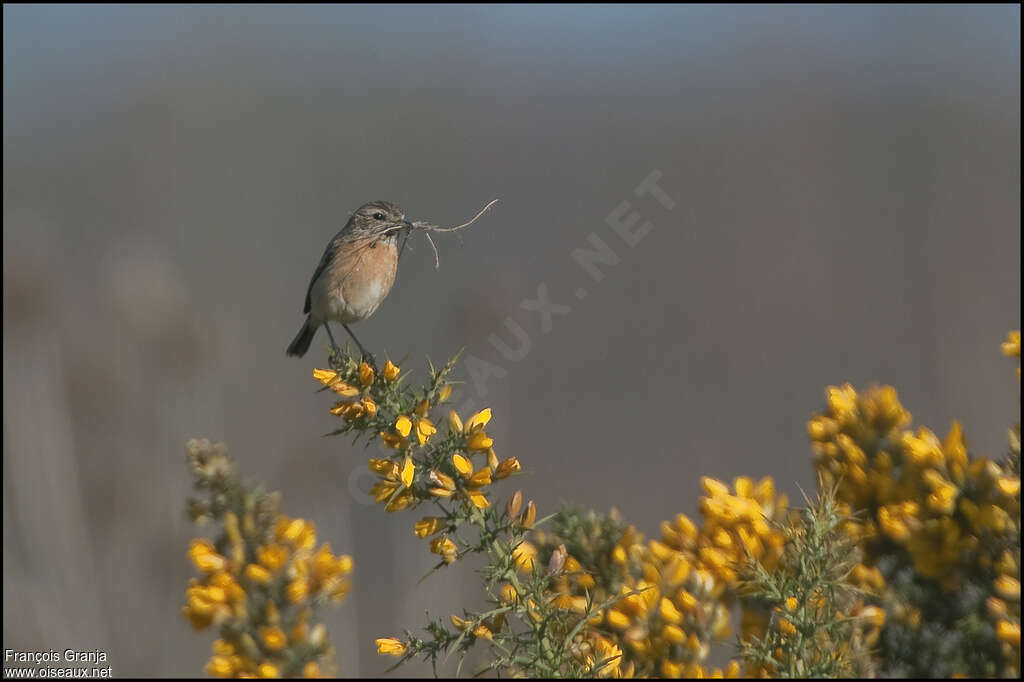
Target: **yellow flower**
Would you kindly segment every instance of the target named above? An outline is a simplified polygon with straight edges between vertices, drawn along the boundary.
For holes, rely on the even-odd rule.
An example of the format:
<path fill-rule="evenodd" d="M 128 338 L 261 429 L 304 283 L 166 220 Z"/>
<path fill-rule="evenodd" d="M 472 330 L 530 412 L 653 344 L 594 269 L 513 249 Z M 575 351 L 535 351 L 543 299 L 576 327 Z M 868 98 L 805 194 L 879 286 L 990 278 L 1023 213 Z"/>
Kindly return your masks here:
<path fill-rule="evenodd" d="M 399 487 L 399 483 L 394 480 L 387 479 L 378 482 L 371 488 L 370 493 L 378 503 L 388 501 Z"/>
<path fill-rule="evenodd" d="M 284 648 L 287 643 L 287 639 L 283 630 L 276 625 L 271 627 L 264 627 L 260 628 L 260 635 L 264 645 L 271 651 L 278 651 Z"/>
<path fill-rule="evenodd" d="M 313 378 L 319 381 L 326 386 L 329 386 L 339 379 L 336 371 L 331 370 L 313 369 Z"/>
<path fill-rule="evenodd" d="M 924 427 L 920 427 L 916 436 L 908 432 L 903 434 L 902 443 L 909 458 L 918 466 L 922 467 L 939 465 L 943 462 L 944 456 L 939 440 L 932 431 Z"/>
<path fill-rule="evenodd" d="M 406 415 L 402 415 L 397 418 L 395 425 L 395 430 L 404 438 L 410 435 L 412 427 L 412 421 Z"/>
<path fill-rule="evenodd" d="M 288 557 L 288 550 L 280 545 L 273 544 L 260 547 L 257 551 L 257 557 L 259 564 L 271 572 L 275 571 L 283 565 Z"/>
<path fill-rule="evenodd" d="M 517 568 L 522 571 L 532 571 L 537 553 L 536 547 L 529 542 L 523 541 L 512 550 L 512 559 Z"/>
<path fill-rule="evenodd" d="M 485 509 L 489 507 L 490 503 L 482 492 L 474 489 L 467 492 L 467 494 L 472 504 L 478 508 Z"/>
<path fill-rule="evenodd" d="M 662 636 L 668 641 L 673 644 L 681 644 L 686 641 L 686 636 L 682 629 L 681 629 L 676 625 L 668 624 L 663 627 Z"/>
<path fill-rule="evenodd" d="M 365 387 L 370 387 L 375 379 L 375 372 L 367 363 L 361 362 L 359 369 L 359 379 L 361 384 Z"/>
<path fill-rule="evenodd" d="M 279 669 L 273 663 L 263 662 L 258 667 L 258 675 L 262 678 L 276 678 L 280 677 Z"/>
<path fill-rule="evenodd" d="M 619 675 L 623 654 L 622 650 L 615 644 L 611 641 L 603 637 L 595 637 L 595 649 L 596 661 L 594 665 L 600 666 L 597 671 L 597 675 L 602 678 L 615 676 Z"/>
<path fill-rule="evenodd" d="M 847 423 L 855 420 L 857 411 L 857 395 L 851 384 L 847 383 L 840 387 L 831 386 L 826 389 L 826 398 L 830 408 L 839 418 L 840 423 Z"/>
<path fill-rule="evenodd" d="M 433 436 L 436 432 L 436 428 L 430 420 L 425 417 L 422 417 L 416 421 L 416 431 L 417 439 L 420 445 L 426 444 L 432 435 Z"/>
<path fill-rule="evenodd" d="M 431 541 L 430 546 L 431 552 L 442 556 L 445 563 L 450 565 L 457 557 L 457 547 L 453 541 L 446 537 L 441 537 Z"/>
<path fill-rule="evenodd" d="M 377 410 L 377 406 L 375 402 L 370 398 L 366 397 L 361 400 L 362 407 L 366 414 L 371 418 L 375 417 Z"/>
<path fill-rule="evenodd" d="M 526 511 L 524 513 L 521 525 L 526 528 L 531 528 L 535 522 L 536 516 L 536 506 L 532 500 L 528 502 Z"/>
<path fill-rule="evenodd" d="M 932 469 L 928 469 L 923 472 L 922 476 L 933 492 L 926 499 L 929 509 L 937 513 L 945 515 L 951 515 L 955 509 L 959 489 L 941 476 L 938 472 Z"/>
<path fill-rule="evenodd" d="M 411 457 L 407 455 L 404 462 L 401 473 L 401 481 L 407 488 L 411 487 L 414 480 L 415 471 L 415 467 Z"/>
<path fill-rule="evenodd" d="M 500 599 L 502 603 L 508 605 L 516 603 L 518 601 L 519 597 L 518 593 L 513 585 L 509 583 L 505 583 L 500 590 Z"/>
<path fill-rule="evenodd" d="M 354 421 L 366 415 L 371 418 L 376 415 L 377 407 L 373 400 L 367 397 L 363 397 L 357 402 L 339 402 L 329 411 L 336 416 L 341 416 L 348 421 Z"/>
<path fill-rule="evenodd" d="M 361 393 L 359 389 L 344 382 L 339 379 L 330 384 L 331 389 L 343 397 L 349 397 L 349 398 L 358 396 Z"/>
<path fill-rule="evenodd" d="M 445 383 L 441 388 L 438 394 L 438 401 L 442 403 L 446 402 L 449 398 L 452 392 L 452 388 L 451 384 Z"/>
<path fill-rule="evenodd" d="M 470 621 L 465 620 L 461 618 L 454 614 L 450 614 L 450 619 L 453 625 L 457 630 L 461 631 L 465 631 L 470 624 Z"/>
<path fill-rule="evenodd" d="M 793 612 L 797 610 L 799 604 L 798 600 L 794 597 L 790 597 L 786 599 L 785 604 L 788 611 Z"/>
<path fill-rule="evenodd" d="M 456 412 L 452 410 L 449 415 L 449 428 L 452 433 L 462 434 L 464 428 L 462 420 Z"/>
<path fill-rule="evenodd" d="M 406 650 L 405 644 L 396 638 L 390 637 L 385 638 L 380 638 L 376 639 L 377 651 L 379 655 L 387 655 L 399 657 L 405 654 Z"/>
<path fill-rule="evenodd" d="M 303 579 L 297 579 L 288 584 L 285 591 L 286 597 L 291 604 L 297 604 L 303 601 L 307 596 L 309 592 L 309 583 Z"/>
<path fill-rule="evenodd" d="M 1000 620 L 997 625 L 996 630 L 997 637 L 1002 641 L 1019 648 L 1021 635 L 1020 630 L 1020 625 L 1006 620 Z"/>
<path fill-rule="evenodd" d="M 728 487 L 719 481 L 703 475 L 700 480 L 701 485 L 705 492 L 712 498 L 718 498 L 729 497 L 729 491 Z"/>
<path fill-rule="evenodd" d="M 1001 348 L 1003 354 L 1009 357 L 1020 357 L 1021 334 L 1020 331 L 1012 331 L 1008 333 L 1007 340 L 1002 343 Z"/>
<path fill-rule="evenodd" d="M 1001 597 L 1014 601 L 1019 601 L 1021 593 L 1021 586 L 1018 580 L 1008 575 L 1001 575 L 995 580 L 994 584 L 996 591 Z"/>
<path fill-rule="evenodd" d="M 232 658 L 238 658 L 219 655 L 214 655 L 206 665 L 205 672 L 212 677 L 219 677 L 224 678 L 233 676 L 235 672 L 235 666 Z"/>
<path fill-rule="evenodd" d="M 998 618 L 1006 616 L 1009 613 L 1008 606 L 1004 601 L 995 597 L 989 597 L 986 601 L 986 607 L 991 616 Z"/>
<path fill-rule="evenodd" d="M 996 485 L 1002 494 L 1011 497 L 1017 495 L 1021 489 L 1021 481 L 1019 477 L 1015 476 L 1000 476 L 996 481 Z"/>
<path fill-rule="evenodd" d="M 271 579 L 271 573 L 265 568 L 257 564 L 249 564 L 245 570 L 246 577 L 253 582 L 265 584 Z"/>
<path fill-rule="evenodd" d="M 379 435 L 384 444 L 391 448 L 400 450 L 405 448 L 409 442 L 399 435 L 381 431 Z"/>
<path fill-rule="evenodd" d="M 491 411 L 489 407 L 475 414 L 468 419 L 465 426 L 465 431 L 470 433 L 477 431 L 482 430 L 491 419 Z"/>
<path fill-rule="evenodd" d="M 473 635 L 478 638 L 481 638 L 489 640 L 493 639 L 491 630 L 482 624 L 473 629 Z"/>
<path fill-rule="evenodd" d="M 458 473 L 465 477 L 471 476 L 474 470 L 474 467 L 469 459 L 458 453 L 453 453 L 452 458 L 453 466 Z"/>
<path fill-rule="evenodd" d="M 493 445 L 493 440 L 486 435 L 483 431 L 475 431 L 467 438 L 467 450 L 485 452 Z"/>
<path fill-rule="evenodd" d="M 235 647 L 230 643 L 218 638 L 212 643 L 212 650 L 215 655 L 228 656 L 235 654 Z"/>
<path fill-rule="evenodd" d="M 404 489 L 392 498 L 385 507 L 385 510 L 390 513 L 403 510 L 411 506 L 416 500 L 415 496 L 408 489 Z"/>
<path fill-rule="evenodd" d="M 423 538 L 436 533 L 445 528 L 447 522 L 443 519 L 438 517 L 425 517 L 414 524 L 414 532 L 416 536 Z"/>
<path fill-rule="evenodd" d="M 429 489 L 430 494 L 440 497 L 451 497 L 455 491 L 455 483 L 453 479 L 445 474 L 432 469 L 427 476 L 428 480 L 434 487 Z"/>
<path fill-rule="evenodd" d="M 823 441 L 836 435 L 838 427 L 835 421 L 826 417 L 816 417 L 808 422 L 807 429 L 810 438 L 815 441 Z"/>
<path fill-rule="evenodd" d="M 795 635 L 797 631 L 793 624 L 789 620 L 785 618 L 781 618 L 778 623 L 780 631 L 786 635 L 791 636 Z"/>
<path fill-rule="evenodd" d="M 352 572 L 352 560 L 350 556 L 344 555 L 336 557 L 332 554 L 329 543 L 324 543 L 318 551 L 313 556 L 310 561 L 310 573 L 314 591 L 321 589 L 328 583 L 343 575 Z"/>
<path fill-rule="evenodd" d="M 228 566 L 228 560 L 217 552 L 211 542 L 205 539 L 196 539 L 191 542 L 188 554 L 198 570 L 204 573 L 212 573 L 223 570 Z"/>
<path fill-rule="evenodd" d="M 383 376 L 387 381 L 392 382 L 399 376 L 400 368 L 389 360 L 388 360 L 385 365 L 383 372 Z"/>
<path fill-rule="evenodd" d="M 631 622 L 628 616 L 617 609 L 613 608 L 606 612 L 606 621 L 609 627 L 615 630 L 622 631 L 629 627 Z"/>
<path fill-rule="evenodd" d="M 520 511 L 522 503 L 522 490 L 517 490 L 510 499 L 506 507 L 506 513 L 509 518 L 516 516 Z"/>
<path fill-rule="evenodd" d="M 502 461 L 498 466 L 494 473 L 494 477 L 499 480 L 518 472 L 521 468 L 519 461 L 515 458 L 509 458 Z"/>
<path fill-rule="evenodd" d="M 389 459 L 380 459 L 372 458 L 368 460 L 368 465 L 371 471 L 391 479 L 397 479 L 397 464 Z"/>
<path fill-rule="evenodd" d="M 883 626 L 886 620 L 886 612 L 881 608 L 874 606 L 867 606 L 860 611 L 857 616 L 865 619 L 874 627 L 879 628 Z"/>
<path fill-rule="evenodd" d="M 684 616 L 667 597 L 662 597 L 659 608 L 659 613 L 664 620 L 670 623 L 678 624 L 682 623 Z"/>
<path fill-rule="evenodd" d="M 275 527 L 275 536 L 278 541 L 287 542 L 299 549 L 312 549 L 316 542 L 315 527 L 313 523 L 300 519 L 291 519 L 281 516 Z"/>
<path fill-rule="evenodd" d="M 483 468 L 472 475 L 469 479 L 468 484 L 472 487 L 476 488 L 485 486 L 491 484 L 491 472 L 489 468 Z"/>

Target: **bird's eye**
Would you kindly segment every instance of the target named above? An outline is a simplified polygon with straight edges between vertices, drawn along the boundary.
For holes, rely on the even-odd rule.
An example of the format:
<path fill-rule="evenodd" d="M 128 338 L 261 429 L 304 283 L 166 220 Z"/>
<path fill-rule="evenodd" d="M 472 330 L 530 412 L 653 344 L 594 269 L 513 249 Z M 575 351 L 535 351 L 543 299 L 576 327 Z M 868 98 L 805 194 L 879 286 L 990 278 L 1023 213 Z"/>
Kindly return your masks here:
<path fill-rule="evenodd" d="M 373 217 L 378 220 L 383 220 L 385 219 L 385 215 L 381 212 L 377 211 L 379 212 L 373 213 Z"/>

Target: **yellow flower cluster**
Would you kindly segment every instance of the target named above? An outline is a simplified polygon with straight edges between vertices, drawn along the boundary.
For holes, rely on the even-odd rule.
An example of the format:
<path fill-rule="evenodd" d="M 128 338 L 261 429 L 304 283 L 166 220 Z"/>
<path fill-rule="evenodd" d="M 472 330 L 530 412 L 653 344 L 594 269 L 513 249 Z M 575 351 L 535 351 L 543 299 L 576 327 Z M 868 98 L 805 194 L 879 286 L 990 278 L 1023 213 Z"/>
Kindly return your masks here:
<path fill-rule="evenodd" d="M 382 442 L 397 453 L 390 458 L 370 458 L 368 467 L 379 477 L 370 491 L 376 501 L 385 505 L 386 512 L 395 512 L 414 507 L 425 501 L 442 502 L 448 500 L 467 503 L 471 508 L 486 510 L 492 505 L 486 494 L 489 485 L 520 471 L 521 465 L 516 458 L 498 459 L 493 447 L 493 439 L 484 431 L 492 416 L 489 408 L 480 411 L 463 421 L 456 411 L 450 411 L 447 423 L 447 437 L 437 447 L 432 446 L 439 430 L 428 414 L 432 406 L 447 401 L 452 388 L 448 383 L 418 399 L 403 401 L 395 391 L 400 369 L 389 360 L 379 376 L 364 362 L 347 372 L 343 369 L 314 369 L 313 378 L 345 399 L 334 406 L 330 412 L 344 418 L 352 429 L 375 430 Z M 426 516 L 414 524 L 415 536 L 427 538 L 451 529 L 453 517 Z M 430 540 L 430 551 L 441 556 L 445 563 L 452 563 L 458 556 L 457 545 L 446 534 Z M 387 405 L 390 409 L 380 410 L 379 405 Z"/>
<path fill-rule="evenodd" d="M 1001 347 L 1002 353 L 1008 357 L 1015 357 L 1019 360 L 1020 356 L 1021 342 L 1021 332 L 1017 330 L 1008 333 L 1007 340 L 1002 343 Z M 1018 365 L 1017 372 L 1018 379 L 1020 379 L 1020 368 Z"/>
<path fill-rule="evenodd" d="M 1015 497 L 1019 506 L 1020 479 L 986 458 L 969 458 L 961 427 L 956 421 L 943 441 L 924 426 L 915 432 L 908 429 L 910 414 L 900 405 L 893 387 L 872 387 L 859 395 L 849 384 L 827 389 L 827 411 L 811 419 L 808 428 L 816 455 L 815 465 L 827 486 L 839 482 L 838 496 L 853 511 L 866 511 L 868 516 L 860 526 L 850 526 L 850 531 L 861 536 L 870 561 L 884 550 L 884 539 L 903 546 L 912 557 L 915 570 L 922 576 L 938 580 L 949 591 L 955 590 L 985 551 L 983 538 L 1014 532 L 1015 522 L 1007 512 Z"/>
<path fill-rule="evenodd" d="M 617 635 L 629 654 L 629 665 L 636 664 L 643 674 L 656 674 L 663 677 L 688 677 L 721 676 L 721 671 L 707 671 L 703 665 L 710 651 L 710 642 L 726 640 L 732 633 L 728 605 L 721 599 L 726 586 L 709 567 L 691 553 L 672 548 L 668 544 L 656 541 L 645 543 L 633 530 L 627 533 L 613 552 L 613 559 L 624 564 L 626 578 L 619 591 L 622 598 L 604 613 L 604 627 Z M 725 671 L 730 678 L 738 675 L 738 667 L 731 666 Z"/>
<path fill-rule="evenodd" d="M 993 581 L 993 594 L 986 602 L 987 610 L 996 622 L 996 635 L 1000 640 L 1004 655 L 1010 663 L 1009 674 L 1019 674 L 1021 670 L 1021 650 L 1020 645 L 1021 629 L 1020 512 L 1019 477 L 1016 492 L 1007 511 L 1009 516 L 1016 522 L 1017 533 L 1015 551 L 1007 548 L 994 565 L 997 577 Z M 1002 345 L 1003 355 L 1020 359 L 1020 331 L 1009 332 L 1007 339 Z M 1019 422 L 1010 433 L 1011 461 L 1016 463 L 1018 477 L 1020 462 L 1020 427 Z M 1020 379 L 1020 366 L 1016 374 Z"/>
<path fill-rule="evenodd" d="M 591 674 L 599 678 L 611 678 L 616 679 L 633 677 L 632 663 L 627 666 L 622 666 L 623 652 L 613 640 L 593 631 L 584 634 L 580 634 L 575 637 L 571 651 L 572 655 L 584 665 Z"/>
<path fill-rule="evenodd" d="M 286 517 L 276 512 L 276 498 L 243 490 L 231 477 L 213 480 L 203 474 L 209 471 L 231 472 L 230 465 L 205 462 L 193 468 L 203 488 L 211 491 L 215 501 L 232 499 L 242 489 L 242 501 L 222 513 L 224 533 L 216 543 L 206 539 L 194 539 L 187 553 L 201 577 L 190 579 L 183 614 L 197 630 L 220 625 L 220 638 L 213 643 L 213 655 L 205 670 L 216 677 L 238 677 L 321 676 L 321 665 L 332 657 L 323 624 L 311 624 L 314 608 L 325 601 L 339 602 L 351 588 L 350 577 L 353 567 L 351 556 L 335 556 L 326 542 L 317 549 L 316 530 L 311 522 Z M 190 457 L 223 457 L 223 451 L 212 454 L 203 442 L 190 442 Z"/>
<path fill-rule="evenodd" d="M 910 569 L 953 597 L 969 583 L 991 584 L 986 610 L 994 633 L 1002 647 L 1009 675 L 1020 671 L 1020 515 L 1019 424 L 1011 433 L 1011 457 L 1004 462 L 970 456 L 960 423 L 955 422 L 943 440 L 924 426 L 912 431 L 910 414 L 900 405 L 893 387 L 873 387 L 860 393 L 848 385 L 827 389 L 827 411 L 814 417 L 807 426 L 816 455 L 815 464 L 827 486 L 838 481 L 838 495 L 846 504 L 845 511 L 862 513 L 862 521 L 847 528 L 859 540 L 869 566 L 892 552 L 893 544 L 905 550 Z M 903 603 L 897 594 L 886 602 L 894 621 L 915 630 L 922 624 L 921 604 Z M 1020 332 L 1011 332 L 1002 346 L 1004 355 L 1020 358 Z M 873 591 L 881 593 L 885 582 L 878 574 Z"/>
<path fill-rule="evenodd" d="M 385 502 L 387 511 L 398 511 L 428 500 L 443 501 L 447 500 L 464 501 L 473 508 L 484 510 L 492 505 L 485 492 L 493 481 L 505 478 L 519 471 L 522 467 L 516 457 L 499 460 L 493 448 L 493 441 L 483 429 L 491 419 L 491 409 L 485 409 L 473 415 L 464 423 L 455 411 L 449 412 L 447 448 L 454 451 L 444 461 L 434 457 L 434 466 L 420 466 L 426 472 L 417 477 L 418 468 L 409 450 L 412 441 L 407 438 L 411 432 L 416 434 L 416 443 L 423 447 L 438 430 L 425 416 L 426 402 L 421 412 L 410 417 L 401 415 L 395 420 L 394 433 L 384 432 L 380 434 L 385 443 L 406 453 L 402 463 L 389 459 L 370 459 L 369 468 L 382 477 L 370 491 L 378 502 Z M 446 518 L 427 516 L 414 523 L 414 534 L 423 539 L 445 531 L 452 525 Z M 457 553 L 455 543 L 445 535 L 431 540 L 430 549 L 449 563 L 455 560 Z M 473 462 L 474 455 L 486 460 L 475 466 Z"/>
<path fill-rule="evenodd" d="M 885 610 L 876 605 L 869 603 L 882 594 L 886 586 L 884 577 L 878 568 L 858 563 L 852 570 L 848 582 L 859 591 L 861 596 L 854 603 L 849 612 L 849 616 L 858 619 L 859 630 L 864 639 L 864 643 L 870 647 L 875 645 L 880 637 L 882 628 L 886 621 L 887 615 Z"/>
<path fill-rule="evenodd" d="M 596 563 L 608 563 L 612 570 L 580 565 L 573 556 L 567 559 L 568 577 L 556 584 L 563 607 L 584 614 L 589 594 L 598 602 L 618 594 L 615 603 L 591 619 L 591 637 L 604 637 L 624 652 L 622 664 L 616 673 L 621 676 L 702 677 L 738 677 L 741 667 L 735 660 L 723 669 L 708 669 L 705 664 L 712 643 L 725 641 L 732 636 L 731 609 L 738 583 L 737 567 L 750 556 L 772 567 L 779 561 L 786 537 L 771 522 L 783 522 L 787 513 L 786 495 L 777 495 L 771 477 L 757 481 L 741 476 L 730 486 L 708 477 L 701 480 L 706 495 L 700 499 L 701 527 L 683 514 L 661 524 L 661 540 L 647 541 L 632 527 L 628 527 L 607 558 L 599 558 Z M 745 629 L 766 621 L 759 613 L 744 614 Z M 594 576 L 617 576 L 608 584 L 595 584 Z"/>
<path fill-rule="evenodd" d="M 230 557 L 217 552 L 213 544 L 205 539 L 193 540 L 188 554 L 203 578 L 191 580 L 183 613 L 196 629 L 228 623 L 232 626 L 222 630 L 222 638 L 214 642 L 214 654 L 206 668 L 210 675 L 220 677 L 279 677 L 289 656 L 287 648 L 301 646 L 326 647 L 324 625 L 308 628 L 312 604 L 321 597 L 339 602 L 350 589 L 351 557 L 334 555 L 326 542 L 315 552 L 316 536 L 312 523 L 282 516 L 276 524 L 272 541 L 255 547 L 247 546 L 240 532 L 237 518 L 230 510 L 224 517 Z M 300 670 L 304 676 L 317 676 L 321 673 L 317 663 L 310 661 Z M 255 613 L 251 612 L 255 604 L 264 604 Z"/>
<path fill-rule="evenodd" d="M 778 527 L 773 527 L 772 522 L 779 523 L 784 522 L 789 500 L 785 494 L 776 495 L 773 480 L 768 476 L 756 482 L 742 475 L 734 480 L 732 491 L 722 482 L 702 476 L 701 484 L 706 494 L 699 502 L 704 523 L 699 535 L 695 534 L 692 523 L 684 516 L 678 516 L 674 524 L 662 523 L 663 537 L 668 544 L 683 549 L 693 545 L 702 564 L 712 570 L 721 582 L 727 584 L 734 583 L 736 579 L 735 567 L 749 557 L 758 561 L 770 570 L 776 565 L 783 551 L 785 536 Z"/>

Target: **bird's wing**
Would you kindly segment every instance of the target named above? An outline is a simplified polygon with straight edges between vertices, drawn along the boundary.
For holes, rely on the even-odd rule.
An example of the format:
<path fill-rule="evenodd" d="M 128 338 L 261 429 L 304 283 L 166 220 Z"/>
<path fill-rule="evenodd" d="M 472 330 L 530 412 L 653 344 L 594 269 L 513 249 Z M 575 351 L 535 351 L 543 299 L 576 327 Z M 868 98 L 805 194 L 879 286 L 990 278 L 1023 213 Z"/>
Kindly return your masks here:
<path fill-rule="evenodd" d="M 311 309 L 311 294 L 312 286 L 334 258 L 335 254 L 342 244 L 341 233 L 339 232 L 328 244 L 319 263 L 312 276 L 307 289 L 303 313 L 309 313 Z"/>
<path fill-rule="evenodd" d="M 373 240 L 363 240 L 359 242 L 354 242 L 343 232 L 339 232 L 327 246 L 319 264 L 310 280 L 304 306 L 304 313 L 309 313 L 311 308 L 311 293 L 313 285 L 318 278 L 335 258 L 339 250 L 343 248 L 347 249 L 346 258 L 351 259 L 358 257 L 358 261 L 354 262 L 342 278 L 342 283 L 349 277 L 362 261 L 368 248 L 373 245 Z"/>

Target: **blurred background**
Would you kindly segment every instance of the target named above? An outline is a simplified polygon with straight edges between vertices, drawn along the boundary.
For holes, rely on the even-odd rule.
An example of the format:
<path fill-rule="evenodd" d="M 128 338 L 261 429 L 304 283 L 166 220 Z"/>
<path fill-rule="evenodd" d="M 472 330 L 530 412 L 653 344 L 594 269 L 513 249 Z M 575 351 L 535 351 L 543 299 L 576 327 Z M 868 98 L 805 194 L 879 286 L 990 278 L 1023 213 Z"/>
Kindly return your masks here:
<path fill-rule="evenodd" d="M 518 456 L 528 472 L 499 496 L 521 486 L 546 514 L 566 500 L 605 510 L 613 505 L 649 536 L 677 512 L 695 513 L 700 476 L 770 475 L 792 496 L 814 483 L 805 426 L 828 384 L 890 382 L 916 420 L 944 436 L 952 419 L 961 418 L 972 450 L 1000 456 L 1009 425 L 1019 417 L 1018 384 L 998 345 L 1020 322 L 1020 7 L 382 6 L 4 6 L 3 646 L 23 650 L 103 649 L 115 675 L 200 675 L 214 636 L 194 633 L 179 614 L 191 569 L 184 552 L 195 531 L 182 511 L 190 485 L 182 446 L 195 435 L 226 441 L 243 474 L 283 491 L 285 513 L 315 520 L 321 538 L 356 559 L 355 589 L 342 606 L 324 613 L 342 676 L 380 674 L 392 661 L 377 657 L 372 640 L 481 602 L 472 564 L 455 566 L 415 586 L 434 559 L 410 531 L 413 518 L 366 504 L 366 451 L 343 438 L 321 438 L 337 424 L 310 373 L 326 357 L 323 333 L 302 361 L 283 353 L 299 326 L 305 289 L 326 243 L 363 201 L 391 199 L 415 219 L 457 225 L 494 197 L 502 202 L 468 231 L 438 237 L 441 268 L 419 238 L 405 254 L 391 296 L 373 317 L 353 328 L 365 345 L 425 378 L 427 357 L 441 363 L 464 346 L 479 370 L 455 396 L 455 403 L 495 409 L 489 431 L 501 456 Z M 619 259 L 596 282 L 571 254 L 592 246 L 593 234 Z M 631 247 L 607 223 L 615 211 L 636 212 L 653 226 Z M 521 306 L 541 288 L 561 309 L 545 332 L 542 316 Z M 674 207 L 634 191 L 652 172 Z"/>

